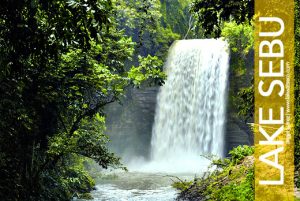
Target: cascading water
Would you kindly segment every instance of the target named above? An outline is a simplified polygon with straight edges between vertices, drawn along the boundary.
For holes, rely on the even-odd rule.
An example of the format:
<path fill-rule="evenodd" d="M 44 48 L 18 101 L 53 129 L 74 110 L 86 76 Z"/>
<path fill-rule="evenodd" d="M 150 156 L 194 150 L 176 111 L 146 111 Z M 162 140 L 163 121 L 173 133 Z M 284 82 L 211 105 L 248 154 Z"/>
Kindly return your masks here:
<path fill-rule="evenodd" d="M 226 112 L 227 86 L 229 59 L 228 46 L 227 42 L 221 39 L 206 39 L 202 40 L 186 40 L 176 41 L 171 47 L 165 68 L 166 73 L 168 77 L 165 84 L 160 90 L 158 95 L 154 126 L 153 126 L 151 146 L 152 150 L 152 161 L 150 166 L 158 171 L 176 172 L 193 171 L 199 171 L 200 166 L 207 168 L 207 161 L 201 158 L 200 154 L 208 154 L 217 155 L 221 157 L 224 155 L 224 128 Z"/>
<path fill-rule="evenodd" d="M 118 173 L 118 178 L 110 180 L 106 179 L 97 185 L 98 190 L 92 192 L 96 200 L 104 200 L 117 201 L 121 200 L 136 201 L 158 201 L 163 200 L 168 201 L 175 200 L 177 192 L 171 187 L 172 181 L 172 177 L 162 173 L 173 173 L 182 179 L 186 178 L 192 179 L 195 173 L 201 173 L 205 170 L 210 162 L 200 157 L 201 154 L 214 154 L 219 156 L 223 156 L 224 138 L 224 130 L 226 101 L 226 97 L 229 61 L 228 46 L 226 42 L 222 40 L 207 39 L 205 40 L 187 40 L 175 42 L 171 47 L 165 69 L 168 76 L 166 83 L 160 90 L 157 100 L 157 105 L 155 117 L 155 122 L 153 126 L 151 147 L 152 149 L 152 160 L 149 162 L 132 157 L 133 164 L 128 166 L 132 172 L 126 173 Z M 126 143 L 125 139 L 122 143 Z"/>

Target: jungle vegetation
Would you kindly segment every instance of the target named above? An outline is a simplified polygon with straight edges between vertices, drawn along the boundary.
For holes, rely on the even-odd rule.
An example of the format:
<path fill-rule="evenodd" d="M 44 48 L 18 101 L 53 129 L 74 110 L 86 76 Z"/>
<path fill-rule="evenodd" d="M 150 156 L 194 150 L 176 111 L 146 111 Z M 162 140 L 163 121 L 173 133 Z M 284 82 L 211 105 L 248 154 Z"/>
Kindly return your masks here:
<path fill-rule="evenodd" d="M 0 8 L 0 64 L 1 68 L 0 79 L 0 92 L 1 96 L 0 107 L 0 173 L 1 177 L 0 186 L 0 194 L 1 200 L 6 201 L 56 200 L 60 201 L 69 200 L 75 196 L 84 196 L 89 197 L 87 193 L 92 190 L 95 183 L 83 165 L 89 160 L 94 160 L 103 168 L 116 168 L 127 169 L 120 163 L 120 158 L 108 150 L 107 145 L 109 140 L 105 133 L 105 115 L 102 109 L 108 104 L 120 100 L 128 88 L 152 85 L 160 85 L 164 83 L 165 75 L 162 71 L 163 60 L 171 43 L 176 39 L 180 38 L 181 33 L 185 32 L 184 25 L 178 27 L 176 32 L 172 30 L 170 23 L 180 24 L 174 21 L 183 19 L 187 10 L 184 1 L 177 2 L 177 6 L 183 9 L 179 19 L 168 19 L 165 9 L 169 9 L 170 2 L 154 0 L 143 0 L 139 1 L 131 0 L 67 0 L 2 0 Z"/>
<path fill-rule="evenodd" d="M 169 47 L 174 40 L 181 39 L 213 37 L 225 37 L 229 41 L 232 54 L 237 55 L 232 63 L 237 74 L 242 74 L 246 58 L 253 50 L 253 0 L 230 0 L 225 3 L 221 0 L 74 0 L 2 0 L 0 8 L 0 114 L 0 198 L 4 201 L 67 201 L 74 197 L 88 197 L 95 184 L 93 179 L 83 165 L 92 159 L 103 168 L 120 168 L 126 170 L 119 157 L 107 149 L 109 138 L 105 134 L 105 114 L 103 109 L 106 105 L 120 100 L 128 88 L 163 84 L 166 76 L 162 71 L 162 66 Z M 253 199 L 253 167 L 246 162 L 252 153 L 252 147 L 239 147 L 231 152 L 231 159 L 213 162 L 221 168 L 211 176 L 184 184 L 173 184 L 187 196 L 191 186 L 199 186 L 203 193 L 194 196 L 211 195 L 218 199 L 244 192 L 245 201 Z M 299 2 L 297 1 L 295 32 L 296 30 L 295 95 L 296 110 L 295 115 L 295 157 L 296 175 L 299 175 L 300 161 L 300 141 L 299 130 L 300 126 L 299 63 L 299 18 Z M 253 86 L 249 86 L 234 94 L 240 116 L 249 122 L 253 116 Z M 212 179 L 218 180 L 237 166 L 243 166 L 242 170 L 236 173 L 242 175 L 246 180 L 223 183 L 218 192 L 213 192 L 212 186 L 206 182 Z M 300 187 L 300 180 L 296 179 L 296 184 Z"/>

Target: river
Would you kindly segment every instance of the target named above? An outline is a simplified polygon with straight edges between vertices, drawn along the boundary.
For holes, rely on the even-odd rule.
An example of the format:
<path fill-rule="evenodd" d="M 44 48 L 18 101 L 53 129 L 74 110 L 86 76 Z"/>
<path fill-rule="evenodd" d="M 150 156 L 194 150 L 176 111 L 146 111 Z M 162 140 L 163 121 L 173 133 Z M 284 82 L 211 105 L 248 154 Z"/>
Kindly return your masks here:
<path fill-rule="evenodd" d="M 178 181 L 177 177 L 182 180 L 186 179 L 190 179 L 194 177 L 194 175 L 182 174 L 172 175 L 168 175 L 164 173 L 156 173 L 134 172 L 119 172 L 111 174 L 114 175 L 106 178 L 97 180 L 96 190 L 92 191 L 92 196 L 94 197 L 94 201 L 172 201 L 176 199 L 178 191 L 171 186 L 174 181 Z M 85 201 L 81 199 L 76 201 Z"/>

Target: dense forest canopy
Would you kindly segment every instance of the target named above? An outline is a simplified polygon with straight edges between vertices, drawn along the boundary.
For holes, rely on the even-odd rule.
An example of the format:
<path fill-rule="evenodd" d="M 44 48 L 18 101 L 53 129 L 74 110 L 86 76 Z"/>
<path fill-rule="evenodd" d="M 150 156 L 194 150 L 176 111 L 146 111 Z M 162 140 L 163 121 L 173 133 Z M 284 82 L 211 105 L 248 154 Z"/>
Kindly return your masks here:
<path fill-rule="evenodd" d="M 232 57 L 232 65 L 237 74 L 242 74 L 246 64 L 246 59 L 253 50 L 253 28 L 254 0 L 230 0 L 226 1 L 218 0 L 85 0 L 2 0 L 0 10 L 0 92 L 1 96 L 0 103 L 0 196 L 2 201 L 23 201 L 46 200 L 59 201 L 70 200 L 73 196 L 91 191 L 95 183 L 83 165 L 89 158 L 95 161 L 103 168 L 125 168 L 118 157 L 107 148 L 108 138 L 105 134 L 105 115 L 103 109 L 105 105 L 119 101 L 129 88 L 153 85 L 162 85 L 167 76 L 161 70 L 169 47 L 174 40 L 213 37 L 225 37 L 230 45 Z M 295 88 L 295 154 L 296 176 L 299 175 L 300 148 L 299 133 L 300 121 L 299 68 L 299 1 L 296 1 L 295 31 L 296 35 Z M 235 100 L 240 116 L 247 121 L 253 117 L 253 85 L 239 91 Z M 300 186 L 300 181 L 296 178 L 296 185 Z"/>
<path fill-rule="evenodd" d="M 1 147 L 0 157 L 2 178 L 0 183 L 1 199 L 6 200 L 69 200 L 75 191 L 88 191 L 68 178 L 74 178 L 87 177 L 81 172 L 73 169 L 69 161 L 76 160 L 76 156 L 85 156 L 93 159 L 105 169 L 109 166 L 122 167 L 118 157 L 108 151 L 106 144 L 108 140 L 104 133 L 104 115 L 102 110 L 105 105 L 118 100 L 124 93 L 125 88 L 140 84 L 149 79 L 148 83 L 162 83 L 165 76 L 160 70 L 162 66 L 161 60 L 157 56 L 145 54 L 139 57 L 135 56 L 137 45 L 118 23 L 120 12 L 117 2 L 108 0 L 98 1 L 73 0 L 67 1 L 54 0 L 50 1 L 14 1 L 8 0 L 2 2 L 0 10 L 0 37 L 1 57 L 0 62 L 1 68 L 0 83 L 1 101 L 0 105 L 1 117 L 0 125 L 1 135 L 0 141 Z M 134 57 L 138 58 L 135 66 L 124 65 Z M 153 23 L 153 30 L 156 29 L 157 22 Z M 141 13 L 148 11 L 146 7 Z M 140 9 L 147 5 L 141 4 Z"/>

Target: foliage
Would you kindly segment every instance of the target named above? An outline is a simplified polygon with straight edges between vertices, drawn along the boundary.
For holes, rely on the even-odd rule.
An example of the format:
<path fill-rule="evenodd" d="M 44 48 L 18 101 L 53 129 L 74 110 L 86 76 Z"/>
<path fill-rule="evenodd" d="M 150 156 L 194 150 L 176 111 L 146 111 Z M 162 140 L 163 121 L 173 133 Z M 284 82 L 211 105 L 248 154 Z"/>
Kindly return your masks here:
<path fill-rule="evenodd" d="M 185 191 L 189 189 L 189 188 L 193 183 L 193 181 L 182 181 L 180 182 L 174 182 L 172 185 L 172 187 L 176 189 L 181 191 Z"/>
<path fill-rule="evenodd" d="M 161 85 L 164 84 L 164 79 L 166 79 L 166 77 L 164 73 L 159 70 L 159 69 L 163 64 L 164 63 L 155 56 L 153 57 L 149 55 L 147 55 L 149 56 L 144 58 L 140 56 L 139 57 L 139 63 L 140 63 L 139 67 L 135 68 L 136 67 L 132 67 L 128 73 L 128 77 L 132 79 L 135 85 L 139 85 L 147 80 L 152 80 L 157 84 Z"/>
<path fill-rule="evenodd" d="M 254 87 L 252 84 L 252 86 L 244 88 L 241 89 L 238 93 L 238 98 L 237 102 L 238 102 L 237 106 L 239 113 L 238 111 L 239 116 L 244 117 L 246 121 L 251 118 L 252 120 L 254 113 Z"/>
<path fill-rule="evenodd" d="M 71 0 L 67 1 L 57 0 L 34 0 L 26 1 L 6 0 L 1 3 L 0 14 L 0 64 L 1 68 L 0 79 L 0 91 L 1 95 L 0 108 L 1 117 L 0 122 L 0 169 L 2 177 L 0 183 L 0 196 L 2 200 L 40 200 L 43 194 L 48 195 L 41 200 L 67 200 L 74 191 L 81 191 L 76 182 L 86 182 L 92 185 L 87 175 L 76 166 L 76 160 L 71 164 L 64 163 L 73 155 L 85 156 L 93 159 L 104 168 L 113 167 L 122 167 L 118 158 L 106 148 L 108 138 L 104 134 L 104 114 L 102 110 L 105 105 L 118 100 L 124 94 L 125 88 L 144 82 L 151 83 L 148 78 L 160 83 L 165 76 L 160 71 L 162 62 L 156 57 L 147 57 L 141 60 L 141 66 L 137 64 L 130 68 L 126 65 L 136 50 L 136 44 L 117 25 L 116 3 L 109 0 Z M 143 80 L 137 80 L 139 76 L 143 76 Z"/>
<path fill-rule="evenodd" d="M 232 22 L 225 22 L 223 27 L 221 31 L 221 36 L 226 38 L 228 41 L 230 46 L 233 53 L 238 53 L 242 56 L 244 57 L 248 54 L 250 50 L 253 50 L 254 42 L 254 36 L 253 38 L 254 31 L 253 26 L 253 22 L 249 23 L 248 22 L 244 23 L 238 24 L 234 21 L 230 21 Z"/>
<path fill-rule="evenodd" d="M 106 146 L 109 140 L 108 137 L 104 134 L 105 128 L 105 118 L 98 113 L 91 118 L 89 117 L 82 119 L 81 123 L 78 129 L 74 133 L 71 137 L 66 133 L 61 133 L 50 138 L 49 143 L 49 148 L 47 152 L 49 156 L 54 159 L 59 156 L 63 156 L 71 154 L 76 154 L 82 156 L 88 157 L 92 159 L 104 168 L 108 168 L 108 164 L 109 165 L 116 168 L 122 167 L 119 161 L 119 158 L 112 153 L 111 154 Z M 126 170 L 125 166 L 122 168 Z"/>
<path fill-rule="evenodd" d="M 246 145 L 242 146 L 239 146 L 235 148 L 230 151 L 229 152 L 230 158 L 233 163 L 233 164 L 237 164 L 245 158 L 245 156 L 249 156 L 254 154 L 254 148 L 252 147 L 250 147 Z"/>
<path fill-rule="evenodd" d="M 172 187 L 175 187 L 181 191 L 179 195 L 178 200 L 199 200 L 203 201 L 208 200 L 232 200 L 247 201 L 254 200 L 254 169 L 253 167 L 254 159 L 252 155 L 254 152 L 254 148 L 247 146 L 239 146 L 230 151 L 231 158 L 212 160 L 212 166 L 218 166 L 215 169 L 207 172 L 200 178 L 195 178 L 193 182 L 188 181 L 182 181 L 174 183 Z"/>
<path fill-rule="evenodd" d="M 162 23 L 161 4 L 159 0 L 123 0 L 117 2 L 117 11 L 118 27 L 125 29 L 126 34 L 132 36 L 133 41 L 137 43 L 137 48 L 135 54 L 138 55 L 145 56 L 149 55 L 154 56 L 158 56 L 160 60 L 165 57 L 169 47 L 174 40 L 179 39 L 179 35 L 173 32 L 172 28 L 169 26 L 163 26 Z M 134 60 L 138 60 L 137 56 Z"/>
<path fill-rule="evenodd" d="M 61 165 L 54 169 L 43 173 L 42 176 L 42 187 L 41 192 L 38 199 L 43 200 L 55 200 L 59 201 L 72 199 L 74 197 L 83 198 L 83 197 L 87 198 L 90 197 L 89 192 L 93 189 L 95 184 L 93 178 L 89 174 L 83 165 L 85 161 L 84 157 L 79 157 L 75 155 L 70 155 L 67 157 L 63 158 L 62 163 L 65 163 L 65 165 Z"/>
<path fill-rule="evenodd" d="M 221 36 L 225 38 L 228 42 L 230 46 L 231 52 L 231 59 L 230 63 L 232 71 L 235 77 L 238 77 L 244 80 L 243 76 L 250 76 L 246 74 L 246 70 L 249 64 L 249 59 L 251 59 L 251 55 L 254 50 L 254 29 L 253 22 L 249 23 L 247 22 L 238 24 L 234 21 L 229 22 L 225 22 L 223 27 L 221 31 Z M 233 91 L 231 93 L 233 105 L 239 116 L 243 118 L 245 122 L 253 119 L 254 109 L 254 93 L 253 78 L 251 81 L 252 84 L 249 86 L 239 86 L 239 90 L 237 92 Z"/>
<path fill-rule="evenodd" d="M 250 156 L 254 154 L 254 147 L 253 147 L 246 145 L 240 145 L 236 147 L 229 151 L 230 158 L 226 158 L 222 159 L 218 158 L 217 159 L 213 158 L 211 160 L 212 162 L 211 167 L 215 166 L 218 168 L 222 168 L 230 166 L 234 166 L 240 163 L 246 156 Z"/>
<path fill-rule="evenodd" d="M 231 50 L 231 65 L 234 69 L 238 70 L 245 69 L 246 67 L 246 61 L 247 57 L 252 50 L 253 52 L 254 46 L 254 29 L 253 22 L 249 23 L 247 22 L 239 24 L 238 24 L 234 21 L 230 21 L 232 22 L 225 22 L 221 31 L 221 36 L 225 38 L 228 42 Z"/>
<path fill-rule="evenodd" d="M 228 200 L 249 201 L 254 200 L 254 191 L 253 187 L 254 175 L 254 169 L 252 168 L 247 172 L 246 177 L 243 181 L 238 184 L 232 183 L 229 184 L 224 186 L 219 190 L 217 190 L 215 199 L 213 200 Z"/>
<path fill-rule="evenodd" d="M 176 33 L 180 35 L 182 39 L 198 38 L 202 38 L 204 36 L 200 34 L 202 33 L 198 33 L 194 22 L 195 20 L 194 14 L 189 11 L 190 5 L 192 1 L 190 0 L 162 0 L 161 3 L 162 22 L 163 26 L 168 28 L 168 27 L 172 29 L 174 33 Z"/>
<path fill-rule="evenodd" d="M 221 29 L 224 22 L 232 21 L 232 20 L 237 22 L 237 25 L 248 21 L 249 23 L 254 13 L 254 0 L 231 0 L 227 1 L 217 0 L 193 0 L 191 8 L 191 12 L 196 14 L 197 24 L 204 29 L 205 35 L 213 37 L 219 37 L 221 33 Z"/>

